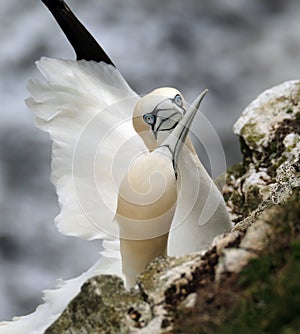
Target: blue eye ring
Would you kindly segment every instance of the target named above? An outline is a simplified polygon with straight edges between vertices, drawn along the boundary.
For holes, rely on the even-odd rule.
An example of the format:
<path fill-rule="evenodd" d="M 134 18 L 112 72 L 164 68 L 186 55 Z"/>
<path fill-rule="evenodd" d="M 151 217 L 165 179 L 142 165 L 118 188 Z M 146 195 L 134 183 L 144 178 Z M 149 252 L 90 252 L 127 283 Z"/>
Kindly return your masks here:
<path fill-rule="evenodd" d="M 177 105 L 180 107 L 184 106 L 183 105 L 183 101 L 181 96 L 179 95 L 181 94 L 177 94 L 174 98 L 174 101 L 176 104 Z"/>
<path fill-rule="evenodd" d="M 151 125 L 155 124 L 155 116 L 153 115 L 154 114 L 148 113 L 143 115 L 143 119 L 147 124 Z"/>

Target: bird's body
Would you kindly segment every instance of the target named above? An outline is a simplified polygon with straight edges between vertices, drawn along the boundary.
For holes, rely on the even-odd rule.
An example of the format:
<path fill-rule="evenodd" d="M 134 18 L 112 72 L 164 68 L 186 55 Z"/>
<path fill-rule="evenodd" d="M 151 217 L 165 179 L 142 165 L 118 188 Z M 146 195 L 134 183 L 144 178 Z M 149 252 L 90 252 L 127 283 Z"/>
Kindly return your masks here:
<path fill-rule="evenodd" d="M 177 198 L 177 183 L 174 171 L 170 157 L 166 155 L 158 150 L 141 157 L 134 161 L 128 173 L 121 184 L 119 191 L 117 212 L 116 217 L 119 226 L 120 240 L 120 249 L 122 256 L 123 272 L 126 278 L 127 287 L 133 286 L 137 277 L 153 259 L 159 256 L 166 255 L 168 235 L 175 211 Z"/>

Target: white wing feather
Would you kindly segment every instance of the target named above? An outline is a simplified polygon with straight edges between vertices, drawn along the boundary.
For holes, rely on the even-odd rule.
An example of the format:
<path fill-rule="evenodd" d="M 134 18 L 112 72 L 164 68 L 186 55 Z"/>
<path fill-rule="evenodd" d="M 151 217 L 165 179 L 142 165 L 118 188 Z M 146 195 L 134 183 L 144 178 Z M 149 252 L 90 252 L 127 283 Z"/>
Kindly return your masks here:
<path fill-rule="evenodd" d="M 131 159 L 142 151 L 147 150 L 142 140 L 136 133 L 132 125 L 132 116 L 133 110 L 139 98 L 130 88 L 117 69 L 110 65 L 103 63 L 42 58 L 36 65 L 45 78 L 46 82 L 30 82 L 28 88 L 32 96 L 26 102 L 29 108 L 36 115 L 38 127 L 49 133 L 53 141 L 52 162 L 52 181 L 56 187 L 61 210 L 60 214 L 55 218 L 59 231 L 64 234 L 89 239 L 117 237 L 117 227 L 113 220 L 116 211 L 118 190 L 121 181 L 127 171 Z"/>
<path fill-rule="evenodd" d="M 207 249 L 215 236 L 230 230 L 232 226 L 225 204 L 224 200 L 220 192 L 196 155 L 185 146 L 180 154 L 178 163 L 179 173 L 179 180 L 178 199 L 175 214 L 172 223 L 168 243 L 168 256 L 181 256 L 196 251 Z"/>
<path fill-rule="evenodd" d="M 69 303 L 79 292 L 84 282 L 92 276 L 104 274 L 114 274 L 123 278 L 117 228 L 114 218 L 116 210 L 119 185 L 128 169 L 131 160 L 143 151 L 148 151 L 142 140 L 135 132 L 132 125 L 132 112 L 139 98 L 130 88 L 120 74 L 114 67 L 101 63 L 79 61 L 80 62 L 43 58 L 36 64 L 47 82 L 31 82 L 28 87 L 32 97 L 26 101 L 29 108 L 36 116 L 38 127 L 49 133 L 53 141 L 52 162 L 52 180 L 57 190 L 61 211 L 56 220 L 59 229 L 62 233 L 87 239 L 104 238 L 102 256 L 100 260 L 86 272 L 76 278 L 60 283 L 58 289 L 44 291 L 45 304 L 39 306 L 34 313 L 23 317 L 17 317 L 11 322 L 0 322 L 0 334 L 42 334 L 60 315 Z"/>

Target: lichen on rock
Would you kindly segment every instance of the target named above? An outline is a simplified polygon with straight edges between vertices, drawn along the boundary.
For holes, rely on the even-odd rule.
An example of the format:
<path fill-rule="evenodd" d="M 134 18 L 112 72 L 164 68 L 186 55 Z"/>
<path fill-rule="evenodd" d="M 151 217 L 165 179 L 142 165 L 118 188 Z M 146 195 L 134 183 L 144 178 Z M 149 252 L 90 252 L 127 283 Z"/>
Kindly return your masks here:
<path fill-rule="evenodd" d="M 101 276 L 92 278 L 83 286 L 80 294 L 75 298 L 57 321 L 47 330 L 46 334 L 113 333 L 230 333 L 278 332 L 295 333 L 300 332 L 300 283 L 292 268 L 300 269 L 300 209 L 299 205 L 300 173 L 300 81 L 290 81 L 266 91 L 248 106 L 233 128 L 240 139 L 244 162 L 227 169 L 224 196 L 235 224 L 234 231 L 225 235 L 216 237 L 208 250 L 177 258 L 165 257 L 155 259 L 138 278 L 137 286 L 129 292 L 125 290 L 121 280 L 112 276 Z"/>
<path fill-rule="evenodd" d="M 295 124 L 295 120 L 299 119 L 300 108 L 299 104 L 300 100 L 300 81 L 289 81 L 267 90 L 258 96 L 244 111 L 234 126 L 234 133 L 240 136 L 244 139 L 245 143 L 253 153 L 253 159 L 258 156 L 258 152 L 266 153 L 269 157 L 270 153 L 279 153 L 266 150 L 272 148 L 272 144 L 282 138 L 277 138 L 279 136 L 292 133 L 291 129 L 297 127 L 297 121 Z M 287 128 L 289 124 L 291 128 Z"/>
<path fill-rule="evenodd" d="M 46 334 L 54 334 L 58 333 L 62 334 L 83 333 L 89 334 L 96 333 L 127 333 L 136 328 L 140 328 L 147 325 L 152 317 L 151 310 L 148 304 L 143 301 L 138 294 L 126 292 L 122 279 L 115 276 L 103 275 L 91 278 L 84 284 L 79 295 L 69 304 L 67 308 L 61 316 L 46 332 Z"/>
<path fill-rule="evenodd" d="M 262 201 L 267 199 L 271 189 L 277 184 L 276 176 L 281 166 L 285 163 L 291 163 L 300 157 L 300 142 L 299 138 L 300 132 L 300 81 L 289 81 L 268 90 L 259 95 L 245 110 L 234 126 L 234 132 L 239 136 L 243 155 L 243 168 L 239 167 L 239 173 L 232 173 L 232 169 L 227 170 L 226 185 L 224 191 L 232 217 L 235 222 L 239 221 L 248 216 L 255 210 Z"/>

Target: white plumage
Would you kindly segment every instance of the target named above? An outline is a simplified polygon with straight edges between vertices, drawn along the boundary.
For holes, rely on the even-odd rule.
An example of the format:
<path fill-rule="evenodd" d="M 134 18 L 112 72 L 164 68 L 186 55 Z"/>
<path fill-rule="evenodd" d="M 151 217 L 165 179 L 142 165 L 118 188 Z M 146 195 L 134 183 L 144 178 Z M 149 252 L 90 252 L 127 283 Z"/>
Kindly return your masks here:
<path fill-rule="evenodd" d="M 57 216 L 56 221 L 58 228 L 61 233 L 87 239 L 107 238 L 110 233 L 116 235 L 116 227 L 107 230 L 105 226 L 112 223 L 116 211 L 117 201 L 117 189 L 128 168 L 123 162 L 116 165 L 117 171 L 113 174 L 120 177 L 112 180 L 112 172 L 113 160 L 121 146 L 129 140 L 133 143 L 126 146 L 126 154 L 130 160 L 138 153 L 146 149 L 142 141 L 133 129 L 131 118 L 133 109 L 139 98 L 129 87 L 116 68 L 110 65 L 81 61 L 70 61 L 42 58 L 36 65 L 45 78 L 46 82 L 30 82 L 28 88 L 32 96 L 26 102 L 30 110 L 35 114 L 38 126 L 43 130 L 49 133 L 53 141 L 52 160 L 52 174 L 51 178 L 56 188 L 61 209 L 61 213 Z M 97 195 L 98 190 L 95 183 L 98 177 L 106 185 L 100 189 L 103 193 L 101 198 Z M 99 144 L 101 151 L 101 160 L 94 169 L 94 164 Z M 101 226 L 96 224 L 103 221 Z"/>
<path fill-rule="evenodd" d="M 175 215 L 172 223 L 168 246 L 168 256 L 181 256 L 193 252 L 208 248 L 215 236 L 230 230 L 232 226 L 222 195 L 196 155 L 188 149 L 184 149 L 179 160 L 180 177 L 181 179 L 178 184 L 182 187 L 178 192 L 179 196 L 177 200 L 177 205 Z"/>
<path fill-rule="evenodd" d="M 177 202 L 169 218 L 172 224 L 167 247 L 168 237 L 160 237 L 159 244 L 161 249 L 143 258 L 143 243 L 139 243 L 137 256 L 142 260 L 140 266 L 131 270 L 132 260 L 128 255 L 132 249 L 132 242 L 127 243 L 128 235 L 120 250 L 118 227 L 116 216 L 120 186 L 130 169 L 132 161 L 139 157 L 154 156 L 156 151 L 149 153 L 149 149 L 154 150 L 171 132 L 185 112 L 184 107 L 174 102 L 179 92 L 170 88 L 157 91 L 153 95 L 156 106 L 163 104 L 162 114 L 156 113 L 156 117 L 162 123 L 161 130 L 157 128 L 157 138 L 151 136 L 154 128 L 144 123 L 141 128 L 132 120 L 134 113 L 140 117 L 153 111 L 153 99 L 148 96 L 142 99 L 130 88 L 117 69 L 108 64 L 83 61 L 71 61 L 43 58 L 36 64 L 46 80 L 45 82 L 31 82 L 28 87 L 32 97 L 26 101 L 29 108 L 36 115 L 37 125 L 43 130 L 49 133 L 53 141 L 52 164 L 52 180 L 56 187 L 61 210 L 56 219 L 57 227 L 61 233 L 87 239 L 104 239 L 102 257 L 93 267 L 77 278 L 64 282 L 57 290 L 45 291 L 45 304 L 39 307 L 35 313 L 8 324 L 1 323 L 0 333 L 41 333 L 59 316 L 70 300 L 76 296 L 85 280 L 95 275 L 108 273 L 118 275 L 124 278 L 123 271 L 127 276 L 127 285 L 132 287 L 136 276 L 152 258 L 162 254 L 166 248 L 169 255 L 180 255 L 206 248 L 214 236 L 230 229 L 231 224 L 221 195 L 199 160 L 189 140 L 178 158 Z M 166 119 L 166 105 L 174 118 Z"/>

